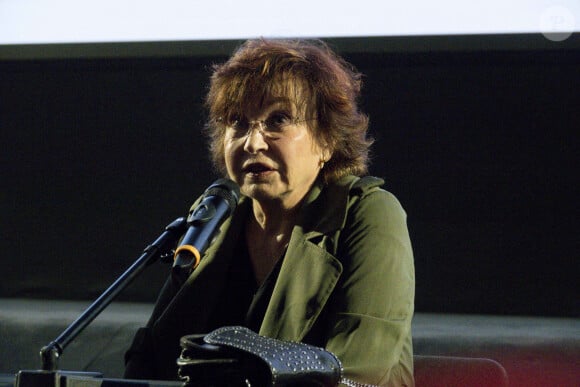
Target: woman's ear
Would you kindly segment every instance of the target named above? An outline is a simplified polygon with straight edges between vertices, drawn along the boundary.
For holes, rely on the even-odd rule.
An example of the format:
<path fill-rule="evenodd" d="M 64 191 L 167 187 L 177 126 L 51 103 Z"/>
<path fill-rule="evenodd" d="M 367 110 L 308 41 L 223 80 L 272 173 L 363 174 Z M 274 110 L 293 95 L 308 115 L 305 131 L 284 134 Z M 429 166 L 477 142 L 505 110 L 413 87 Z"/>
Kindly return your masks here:
<path fill-rule="evenodd" d="M 328 162 L 331 158 L 333 153 L 331 147 L 325 144 L 321 147 L 322 154 L 321 155 L 321 160 L 324 162 Z"/>

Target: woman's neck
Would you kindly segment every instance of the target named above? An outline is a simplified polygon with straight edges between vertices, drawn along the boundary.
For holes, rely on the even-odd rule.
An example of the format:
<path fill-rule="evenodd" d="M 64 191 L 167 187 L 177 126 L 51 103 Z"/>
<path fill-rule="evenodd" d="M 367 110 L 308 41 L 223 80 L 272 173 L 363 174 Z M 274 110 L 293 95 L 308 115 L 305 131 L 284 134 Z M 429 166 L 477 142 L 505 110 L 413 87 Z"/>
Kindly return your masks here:
<path fill-rule="evenodd" d="M 255 230 L 266 236 L 278 238 L 280 234 L 285 234 L 291 231 L 295 223 L 298 212 L 298 205 L 290 209 L 284 208 L 274 203 L 270 203 L 264 204 L 253 200 L 253 218 Z"/>
<path fill-rule="evenodd" d="M 289 242 L 293 226 L 294 226 L 297 214 L 297 209 L 289 210 L 283 210 L 278 207 L 265 207 L 254 201 L 252 214 L 248 220 L 246 228 L 246 240 L 250 257 L 257 282 L 261 284 L 272 269 L 279 258 L 281 257 Z"/>

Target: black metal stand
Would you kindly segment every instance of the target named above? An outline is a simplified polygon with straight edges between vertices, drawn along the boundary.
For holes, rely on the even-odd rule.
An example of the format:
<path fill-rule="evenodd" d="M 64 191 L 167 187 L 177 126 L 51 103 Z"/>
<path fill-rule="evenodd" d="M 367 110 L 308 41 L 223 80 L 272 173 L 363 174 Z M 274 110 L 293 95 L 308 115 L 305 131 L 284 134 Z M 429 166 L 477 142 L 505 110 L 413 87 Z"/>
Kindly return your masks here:
<path fill-rule="evenodd" d="M 173 246 L 186 230 L 187 222 L 184 217 L 180 217 L 168 225 L 163 233 L 151 244 L 145 248 L 141 256 L 71 324 L 53 341 L 41 349 L 40 353 L 42 368 L 38 371 L 19 371 L 16 387 L 32 387 L 41 386 L 45 387 L 48 380 L 54 380 L 54 375 L 58 367 L 58 361 L 67 345 L 77 337 L 114 299 L 124 289 L 150 264 L 154 262 L 165 252 Z M 95 373 L 90 373 L 92 377 Z"/>

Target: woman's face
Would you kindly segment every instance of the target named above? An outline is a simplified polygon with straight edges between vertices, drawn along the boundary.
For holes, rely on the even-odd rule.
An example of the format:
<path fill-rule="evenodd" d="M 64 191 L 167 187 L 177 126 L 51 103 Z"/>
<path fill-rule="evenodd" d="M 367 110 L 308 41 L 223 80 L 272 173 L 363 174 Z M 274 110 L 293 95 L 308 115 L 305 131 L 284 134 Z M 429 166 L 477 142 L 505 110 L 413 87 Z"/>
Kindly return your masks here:
<path fill-rule="evenodd" d="M 288 210 L 300 203 L 316 179 L 321 168 L 321 161 L 327 159 L 325 152 L 312 135 L 306 124 L 313 122 L 297 116 L 295 105 L 287 98 L 282 97 L 278 98 L 273 97 L 266 100 L 258 107 L 248 109 L 244 115 L 231 119 L 226 129 L 224 141 L 225 163 L 229 177 L 239 184 L 242 193 L 259 202 L 276 202 Z"/>

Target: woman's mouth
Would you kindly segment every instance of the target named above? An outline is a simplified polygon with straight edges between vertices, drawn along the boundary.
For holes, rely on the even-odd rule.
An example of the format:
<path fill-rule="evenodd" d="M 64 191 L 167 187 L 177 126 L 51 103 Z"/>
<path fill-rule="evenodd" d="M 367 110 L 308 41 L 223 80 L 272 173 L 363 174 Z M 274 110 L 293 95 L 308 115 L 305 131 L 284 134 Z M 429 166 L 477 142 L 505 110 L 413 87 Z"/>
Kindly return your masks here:
<path fill-rule="evenodd" d="M 242 169 L 243 173 L 253 176 L 257 177 L 260 176 L 264 176 L 274 171 L 274 169 L 264 164 L 260 163 L 253 163 L 246 166 Z"/>

